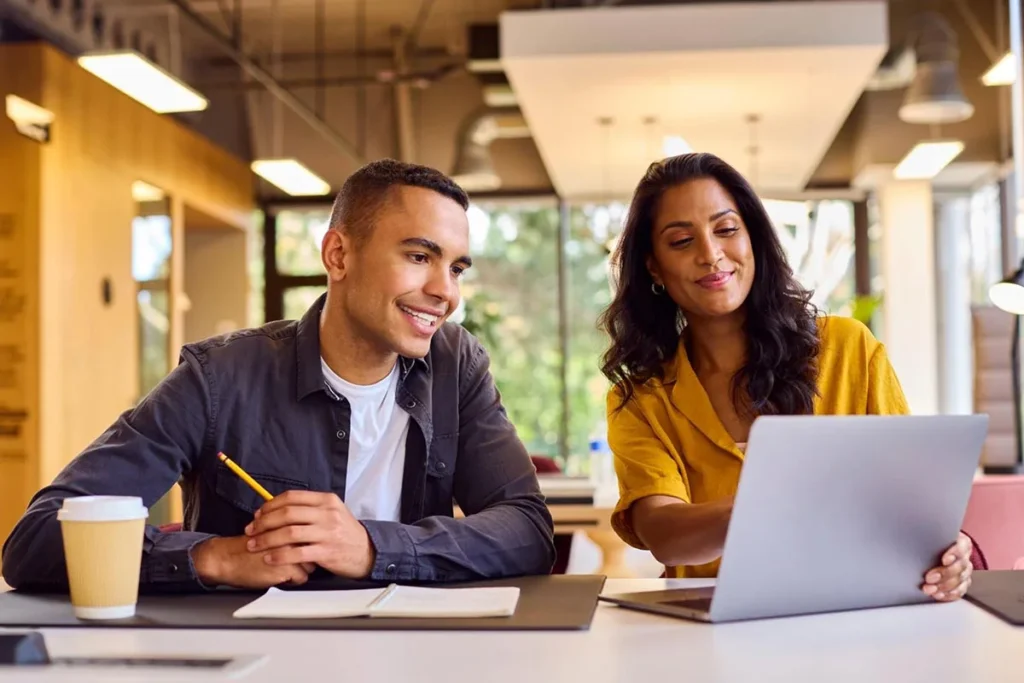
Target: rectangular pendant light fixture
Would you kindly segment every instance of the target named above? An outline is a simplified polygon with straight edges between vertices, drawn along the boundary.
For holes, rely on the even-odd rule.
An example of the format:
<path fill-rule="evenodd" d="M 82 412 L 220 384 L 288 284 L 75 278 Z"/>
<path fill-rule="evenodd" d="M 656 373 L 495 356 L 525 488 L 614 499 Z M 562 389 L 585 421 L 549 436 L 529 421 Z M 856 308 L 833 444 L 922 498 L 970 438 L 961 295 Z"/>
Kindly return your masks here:
<path fill-rule="evenodd" d="M 933 178 L 961 153 L 964 147 L 964 143 L 957 140 L 944 140 L 942 141 L 929 141 L 918 143 L 903 159 L 896 167 L 893 174 L 896 179 L 929 179 Z"/>
<path fill-rule="evenodd" d="M 264 159 L 253 161 L 251 165 L 252 171 L 287 194 L 294 196 L 320 196 L 329 194 L 331 189 L 329 184 L 295 159 Z"/>
<path fill-rule="evenodd" d="M 983 84 L 987 86 L 997 86 L 1010 85 L 1015 81 L 1016 75 L 1016 61 L 1014 53 L 1009 52 L 992 65 L 981 77 Z"/>
<path fill-rule="evenodd" d="M 200 112 L 208 107 L 208 100 L 195 90 L 139 53 L 128 50 L 85 54 L 77 59 L 80 66 L 117 89 L 158 113 Z"/>

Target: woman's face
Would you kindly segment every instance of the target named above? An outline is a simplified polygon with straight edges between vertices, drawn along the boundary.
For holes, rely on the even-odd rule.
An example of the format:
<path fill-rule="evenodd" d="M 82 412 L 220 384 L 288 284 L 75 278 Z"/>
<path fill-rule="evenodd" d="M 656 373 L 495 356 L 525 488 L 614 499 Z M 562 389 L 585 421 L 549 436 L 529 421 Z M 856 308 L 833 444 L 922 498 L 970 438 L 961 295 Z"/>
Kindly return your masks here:
<path fill-rule="evenodd" d="M 665 292 L 682 310 L 688 319 L 719 317 L 734 313 L 741 308 L 750 291 L 755 276 L 755 261 L 748 230 L 731 195 L 713 178 L 700 178 L 672 187 L 663 193 L 656 206 L 652 226 L 652 252 L 647 261 L 647 267 L 655 283 L 664 286 Z"/>

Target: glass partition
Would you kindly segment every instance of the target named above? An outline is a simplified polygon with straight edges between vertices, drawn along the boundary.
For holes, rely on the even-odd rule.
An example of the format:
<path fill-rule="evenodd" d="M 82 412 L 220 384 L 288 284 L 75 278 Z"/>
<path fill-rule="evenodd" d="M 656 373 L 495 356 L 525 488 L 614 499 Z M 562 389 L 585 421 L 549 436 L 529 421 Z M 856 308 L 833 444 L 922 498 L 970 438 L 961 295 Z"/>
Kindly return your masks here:
<path fill-rule="evenodd" d="M 461 309 L 454 318 L 478 337 L 490 353 L 492 373 L 506 408 L 528 450 L 535 455 L 558 456 L 562 437 L 561 378 L 562 355 L 560 350 L 558 300 L 558 244 L 559 216 L 557 204 L 553 200 L 481 203 L 470 207 L 470 251 L 475 264 L 463 278 Z"/>
<path fill-rule="evenodd" d="M 133 184 L 132 192 L 136 205 L 136 213 L 132 223 L 132 272 L 136 287 L 136 302 L 138 334 L 137 359 L 139 369 L 137 391 L 137 401 L 147 395 L 171 371 L 170 346 L 171 319 L 170 307 L 171 254 L 174 247 L 169 201 L 163 190 L 140 181 Z M 167 494 L 150 508 L 149 522 L 157 526 L 171 521 L 171 494 Z"/>
<path fill-rule="evenodd" d="M 137 203 L 132 228 L 132 271 L 136 286 L 139 343 L 138 348 L 139 376 L 138 395 L 140 399 L 156 386 L 169 372 L 170 308 L 170 262 L 172 246 L 172 234 L 169 204 L 165 198 Z"/>

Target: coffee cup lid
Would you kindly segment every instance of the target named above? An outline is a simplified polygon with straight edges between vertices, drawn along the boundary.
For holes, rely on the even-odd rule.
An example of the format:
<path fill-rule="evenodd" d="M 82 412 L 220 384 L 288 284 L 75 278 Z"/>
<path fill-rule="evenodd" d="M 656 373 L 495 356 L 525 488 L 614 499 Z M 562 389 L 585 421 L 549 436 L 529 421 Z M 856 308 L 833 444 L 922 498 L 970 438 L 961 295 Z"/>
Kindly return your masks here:
<path fill-rule="evenodd" d="M 64 499 L 62 508 L 57 515 L 58 520 L 67 521 L 116 521 L 144 519 L 148 517 L 148 512 L 140 497 L 124 496 L 79 496 Z"/>

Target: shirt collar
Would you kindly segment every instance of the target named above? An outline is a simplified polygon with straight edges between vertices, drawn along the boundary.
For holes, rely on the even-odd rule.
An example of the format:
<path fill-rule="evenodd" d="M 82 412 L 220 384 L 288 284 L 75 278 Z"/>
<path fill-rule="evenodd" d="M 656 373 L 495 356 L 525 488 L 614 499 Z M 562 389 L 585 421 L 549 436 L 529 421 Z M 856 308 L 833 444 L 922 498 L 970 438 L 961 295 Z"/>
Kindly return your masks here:
<path fill-rule="evenodd" d="M 711 441 L 724 450 L 742 458 L 743 454 L 725 428 L 714 408 L 706 391 L 695 373 L 687 354 L 684 342 L 680 339 L 675 356 L 670 365 L 666 368 L 665 377 L 671 380 L 671 397 L 672 404 L 700 431 Z"/>
<path fill-rule="evenodd" d="M 319 297 L 298 322 L 296 336 L 297 398 L 301 400 L 312 393 L 325 390 L 325 382 L 322 370 L 319 331 L 320 318 L 326 298 L 326 293 Z M 416 358 L 398 357 L 401 368 L 401 378 L 403 382 L 414 369 L 430 372 L 429 353 L 427 358 Z"/>

